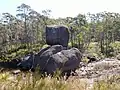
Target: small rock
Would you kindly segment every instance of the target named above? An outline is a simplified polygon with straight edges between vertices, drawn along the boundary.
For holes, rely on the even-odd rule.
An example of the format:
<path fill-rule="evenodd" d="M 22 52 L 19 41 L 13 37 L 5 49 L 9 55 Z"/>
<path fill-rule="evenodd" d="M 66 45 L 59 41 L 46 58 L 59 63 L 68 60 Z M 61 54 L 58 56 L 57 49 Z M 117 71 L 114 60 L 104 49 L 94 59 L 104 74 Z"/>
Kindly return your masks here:
<path fill-rule="evenodd" d="M 117 54 L 117 59 L 120 60 L 120 53 L 118 56 Z"/>
<path fill-rule="evenodd" d="M 16 70 L 12 71 L 13 74 L 17 74 L 21 72 L 20 70 Z"/>

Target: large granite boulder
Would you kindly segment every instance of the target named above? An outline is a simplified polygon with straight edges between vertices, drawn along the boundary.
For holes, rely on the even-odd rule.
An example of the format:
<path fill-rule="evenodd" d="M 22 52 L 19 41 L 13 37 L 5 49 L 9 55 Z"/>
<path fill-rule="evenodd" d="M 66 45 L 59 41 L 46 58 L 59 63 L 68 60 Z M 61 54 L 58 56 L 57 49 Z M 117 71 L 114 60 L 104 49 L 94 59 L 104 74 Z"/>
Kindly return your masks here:
<path fill-rule="evenodd" d="M 41 49 L 38 53 L 39 56 L 45 51 L 49 49 L 51 46 L 47 46 L 47 47 Z"/>
<path fill-rule="evenodd" d="M 34 70 L 37 66 L 41 66 L 41 70 L 45 64 L 51 55 L 52 55 L 64 49 L 63 48 L 61 45 L 52 45 L 54 46 L 49 46 L 40 50 L 37 54 L 34 54 L 32 53 L 24 57 L 22 61 L 17 65 L 21 70 L 28 70 L 32 69 L 33 72 Z"/>
<path fill-rule="evenodd" d="M 34 65 L 33 69 L 34 68 L 38 67 L 36 66 L 40 67 L 40 71 L 44 71 L 44 69 L 47 64 L 47 63 L 52 55 L 58 53 L 56 52 L 61 52 L 59 51 L 63 50 L 63 46 L 61 45 L 54 45 L 52 46 L 41 54 L 41 55 L 38 54 L 35 56 L 34 63 L 33 67 Z"/>
<path fill-rule="evenodd" d="M 37 67 L 40 71 L 42 73 L 53 74 L 57 69 L 62 71 L 62 73 L 69 73 L 69 75 L 71 71 L 75 71 L 79 66 L 82 56 L 81 52 L 76 48 L 72 48 L 68 50 L 63 50 L 63 46 L 61 45 L 53 45 L 53 46 L 45 48 L 41 50 L 41 54 L 39 51 L 39 53 L 34 55 L 32 54 L 24 58 L 24 59 L 20 64 L 19 62 L 19 67 L 25 70 L 25 69 L 29 70 L 30 69 L 35 69 Z"/>
<path fill-rule="evenodd" d="M 67 47 L 68 46 L 69 36 L 69 31 L 67 27 L 65 26 L 60 26 L 55 25 L 51 26 L 47 26 L 46 29 L 46 43 L 49 45 L 62 45 L 63 47 Z"/>
<path fill-rule="evenodd" d="M 71 48 L 73 49 L 66 50 L 62 50 L 62 51 L 55 54 L 51 56 L 49 60 L 46 65 L 45 67 L 44 65 L 44 72 L 48 72 L 46 73 L 50 74 L 54 73 L 57 69 L 62 71 L 64 73 L 69 73 L 70 75 L 70 71 L 75 71 L 79 66 L 82 56 L 82 55 L 78 49 L 76 48 Z"/>

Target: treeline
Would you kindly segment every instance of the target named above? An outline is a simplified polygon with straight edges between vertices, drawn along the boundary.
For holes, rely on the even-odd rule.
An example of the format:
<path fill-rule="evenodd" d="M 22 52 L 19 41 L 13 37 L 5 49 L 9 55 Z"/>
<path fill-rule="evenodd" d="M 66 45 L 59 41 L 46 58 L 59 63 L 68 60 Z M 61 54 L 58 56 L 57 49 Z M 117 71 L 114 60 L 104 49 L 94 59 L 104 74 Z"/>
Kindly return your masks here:
<path fill-rule="evenodd" d="M 13 51 L 18 51 L 18 49 L 25 48 L 32 49 L 33 45 L 39 46 L 40 44 L 41 46 L 45 44 L 45 29 L 46 25 L 51 25 L 55 24 L 60 25 L 66 25 L 69 27 L 70 33 L 70 39 L 69 46 L 73 47 L 73 46 L 78 48 L 83 52 L 87 49 L 90 43 L 93 42 L 97 42 L 98 45 L 101 53 L 107 56 L 109 56 L 110 52 L 113 52 L 114 50 L 112 46 L 111 48 L 111 44 L 113 44 L 117 41 L 120 41 L 120 13 L 102 12 L 94 14 L 89 13 L 85 15 L 81 14 L 79 14 L 75 17 L 70 17 L 55 19 L 49 17 L 50 15 L 51 10 L 43 10 L 42 13 L 40 13 L 34 10 L 29 6 L 25 4 L 21 4 L 21 5 L 17 7 L 17 14 L 18 15 L 14 16 L 9 13 L 2 13 L 2 17 L 0 19 L 0 56 L 1 56 L 5 53 L 9 53 Z M 117 54 L 120 50 L 117 50 L 116 52 Z M 17 47 L 17 49 L 14 49 L 14 47 Z"/>

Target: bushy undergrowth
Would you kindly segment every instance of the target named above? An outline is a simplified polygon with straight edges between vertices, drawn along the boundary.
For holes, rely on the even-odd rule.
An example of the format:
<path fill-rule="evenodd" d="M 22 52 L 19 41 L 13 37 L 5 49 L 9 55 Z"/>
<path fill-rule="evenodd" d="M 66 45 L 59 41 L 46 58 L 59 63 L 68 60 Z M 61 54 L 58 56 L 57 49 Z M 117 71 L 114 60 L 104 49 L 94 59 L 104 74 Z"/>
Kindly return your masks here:
<path fill-rule="evenodd" d="M 49 45 L 43 45 L 39 43 L 38 44 L 34 44 L 30 45 L 32 44 L 27 44 L 13 45 L 9 47 L 8 48 L 6 52 L 5 53 L 1 53 L 1 50 L 0 53 L 0 60 L 4 61 L 7 60 L 11 60 L 15 58 L 18 58 L 27 54 L 32 51 L 34 52 L 38 52 L 41 48 L 47 47 Z M 89 46 L 85 51 L 85 53 L 90 54 L 88 55 L 94 56 L 98 58 L 100 58 L 100 59 L 105 57 L 105 55 L 104 55 L 100 52 L 100 48 L 97 42 L 91 42 Z M 110 55 L 115 56 L 120 52 L 120 42 L 115 41 L 117 42 L 110 44 L 110 46 L 113 50 L 112 51 L 114 52 L 110 52 L 109 51 Z M 69 46 L 71 46 L 70 44 Z"/>
<path fill-rule="evenodd" d="M 89 44 L 89 46 L 85 51 L 86 54 L 88 54 L 88 56 L 93 57 L 93 56 L 97 58 L 97 59 L 101 59 L 105 57 L 100 51 L 100 50 L 99 46 L 97 42 L 93 42 Z"/>
<path fill-rule="evenodd" d="M 12 45 L 10 49 L 10 46 L 9 49 L 5 52 L 1 53 L 0 58 L 1 61 L 5 61 L 14 59 L 15 58 L 19 58 L 31 52 L 31 51 L 33 52 L 37 52 L 41 49 L 39 48 L 42 48 L 43 45 L 39 44 L 35 44 L 31 45 L 27 44 L 29 45 L 25 44 L 20 44 L 22 45 L 19 45 L 15 46 L 17 45 Z"/>
<path fill-rule="evenodd" d="M 118 55 L 116 54 L 120 53 L 120 42 L 119 41 L 115 41 L 117 42 L 110 44 L 111 48 L 112 46 L 114 50 L 114 55 Z"/>
<path fill-rule="evenodd" d="M 85 50 L 85 53 L 89 55 L 90 56 L 94 56 L 99 59 L 101 59 L 106 57 L 115 57 L 119 52 L 120 54 L 120 42 L 116 41 L 115 43 L 111 43 L 108 48 L 107 50 L 108 56 L 106 56 L 106 54 L 105 53 L 101 53 L 100 47 L 99 46 L 97 42 L 92 42 L 88 45 L 90 46 Z M 104 48 L 106 48 L 105 46 Z"/>

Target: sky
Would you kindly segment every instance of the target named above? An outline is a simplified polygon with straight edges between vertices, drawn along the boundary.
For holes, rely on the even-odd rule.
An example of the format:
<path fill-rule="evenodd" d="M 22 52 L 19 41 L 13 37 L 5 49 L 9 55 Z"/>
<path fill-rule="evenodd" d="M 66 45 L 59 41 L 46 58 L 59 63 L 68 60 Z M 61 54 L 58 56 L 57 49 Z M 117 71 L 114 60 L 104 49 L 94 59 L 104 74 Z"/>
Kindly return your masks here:
<path fill-rule="evenodd" d="M 17 6 L 21 5 L 23 3 L 28 4 L 26 5 L 32 6 L 30 7 L 38 12 L 41 12 L 43 10 L 49 9 L 53 12 L 51 12 L 51 17 L 56 18 L 63 17 L 61 18 L 68 17 L 74 17 L 78 15 L 79 13 L 84 14 L 89 13 L 87 12 L 93 13 L 104 12 L 102 11 L 115 12 L 120 13 L 120 0 L 0 0 L 0 13 L 7 12 L 11 13 L 12 15 L 16 15 L 16 12 Z"/>

